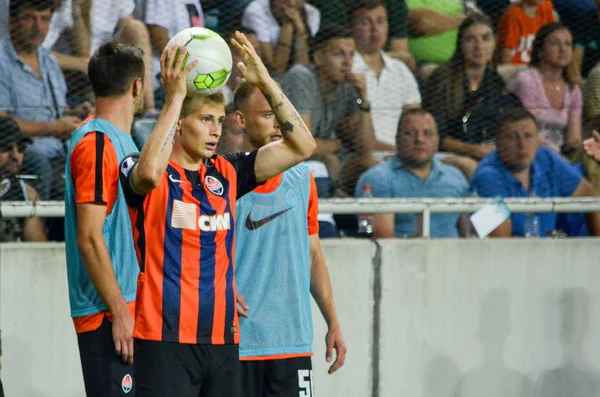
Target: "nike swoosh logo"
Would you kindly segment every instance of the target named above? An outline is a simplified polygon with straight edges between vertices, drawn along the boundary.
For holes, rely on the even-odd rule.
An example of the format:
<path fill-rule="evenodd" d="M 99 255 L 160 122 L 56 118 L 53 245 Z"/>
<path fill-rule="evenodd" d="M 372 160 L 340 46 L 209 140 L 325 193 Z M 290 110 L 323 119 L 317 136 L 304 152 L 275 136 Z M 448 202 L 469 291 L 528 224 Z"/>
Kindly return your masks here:
<path fill-rule="evenodd" d="M 279 212 L 278 212 L 266 217 L 259 220 L 252 220 L 251 218 L 251 214 L 249 213 L 245 221 L 245 225 L 248 230 L 255 230 L 262 226 L 263 226 L 276 218 L 290 210 L 292 208 L 288 208 Z"/>
<path fill-rule="evenodd" d="M 169 180 L 170 178 L 171 182 L 176 183 L 189 183 L 186 181 L 180 180 L 173 178 L 173 177 L 170 173 L 169 176 Z"/>

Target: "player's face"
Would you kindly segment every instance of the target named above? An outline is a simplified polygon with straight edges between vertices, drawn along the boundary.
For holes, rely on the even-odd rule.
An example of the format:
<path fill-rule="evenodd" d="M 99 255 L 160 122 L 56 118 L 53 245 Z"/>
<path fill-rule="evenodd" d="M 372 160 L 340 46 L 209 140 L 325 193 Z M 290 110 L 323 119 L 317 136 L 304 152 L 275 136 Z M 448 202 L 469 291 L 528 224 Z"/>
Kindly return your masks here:
<path fill-rule="evenodd" d="M 572 60 L 573 52 L 572 34 L 566 29 L 561 29 L 549 34 L 544 43 L 540 56 L 542 62 L 552 66 L 565 68 L 565 67 L 569 66 Z"/>
<path fill-rule="evenodd" d="M 196 111 L 181 119 L 179 124 L 180 132 L 179 140 L 181 145 L 187 154 L 195 161 L 200 161 L 215 154 L 219 138 L 222 132 L 222 124 L 225 118 L 225 112 L 224 105 L 220 104 L 201 104 Z"/>
<path fill-rule="evenodd" d="M 3 174 L 12 175 L 18 173 L 21 168 L 23 160 L 23 153 L 25 149 L 25 145 L 20 145 L 16 143 L 13 143 L 0 148 L 0 170 Z"/>
<path fill-rule="evenodd" d="M 241 121 L 241 127 L 247 131 L 247 135 L 250 142 L 255 148 L 259 148 L 271 142 L 282 140 L 282 134 L 275 114 L 268 102 L 260 90 L 255 89 L 249 99 L 245 111 L 241 114 L 244 115 L 238 119 Z"/>
<path fill-rule="evenodd" d="M 233 113 L 225 117 L 222 128 L 222 134 L 219 140 L 217 148 L 217 153 L 223 155 L 223 154 L 240 152 L 244 151 L 245 143 L 245 136 L 244 132 L 237 122 L 237 121 Z"/>
<path fill-rule="evenodd" d="M 467 65 L 487 65 L 492 59 L 495 48 L 495 40 L 493 31 L 488 25 L 482 24 L 475 24 L 466 29 L 461 40 L 461 50 Z"/>
<path fill-rule="evenodd" d="M 354 17 L 353 34 L 358 50 L 362 52 L 377 52 L 383 49 L 387 41 L 389 28 L 386 10 L 382 5 L 380 5 L 370 10 L 363 10 L 358 12 Z"/>
<path fill-rule="evenodd" d="M 25 7 L 20 10 L 16 18 L 10 19 L 12 40 L 25 48 L 36 48 L 40 46 L 44 40 L 48 32 L 52 13 L 50 9 L 42 11 L 38 11 L 34 9 Z"/>
<path fill-rule="evenodd" d="M 321 50 L 316 53 L 315 61 L 321 73 L 325 73 L 334 83 L 340 83 L 351 80 L 352 76 L 353 57 L 355 52 L 355 44 L 353 38 L 337 38 L 329 41 Z"/>
<path fill-rule="evenodd" d="M 419 168 L 428 164 L 432 159 L 438 149 L 439 143 L 439 137 L 434 119 L 428 114 L 409 115 L 404 119 L 397 137 L 397 141 L 398 155 L 402 162 L 408 166 Z"/>
<path fill-rule="evenodd" d="M 508 170 L 512 172 L 520 172 L 530 167 L 537 153 L 538 145 L 537 129 L 534 121 L 530 119 L 526 119 L 507 124 L 500 126 L 496 139 L 497 152 L 500 159 Z"/>

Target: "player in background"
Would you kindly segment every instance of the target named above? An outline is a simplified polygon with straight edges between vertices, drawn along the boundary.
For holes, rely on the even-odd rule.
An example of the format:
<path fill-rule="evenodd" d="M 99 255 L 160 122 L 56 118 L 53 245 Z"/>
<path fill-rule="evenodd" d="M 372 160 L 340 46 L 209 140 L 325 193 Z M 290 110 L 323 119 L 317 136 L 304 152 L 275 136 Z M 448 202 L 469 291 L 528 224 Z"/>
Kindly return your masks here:
<path fill-rule="evenodd" d="M 235 205 L 238 198 L 254 189 L 261 183 L 310 157 L 316 145 L 310 132 L 295 109 L 272 78 L 250 43 L 243 34 L 237 33 L 232 43 L 245 61 L 238 64 L 245 79 L 254 84 L 269 98 L 273 111 L 281 122 L 283 139 L 251 152 L 217 156 L 215 152 L 225 116 L 225 98 L 222 92 L 206 96 L 186 97 L 185 73 L 179 73 L 179 86 L 167 91 L 165 119 L 170 125 L 170 131 L 155 130 L 145 145 L 138 159 L 134 156 L 125 159 L 121 166 L 122 184 L 129 205 L 140 269 L 134 334 L 136 358 L 135 367 L 138 396 L 214 396 L 231 397 L 234 393 L 232 380 L 238 367 L 239 322 L 237 316 L 234 271 L 235 235 Z M 163 52 L 161 67 L 175 63 L 177 71 L 187 57 Z"/>
<path fill-rule="evenodd" d="M 241 313 L 245 318 L 240 319 L 240 370 L 236 381 L 237 393 L 234 397 L 283 397 L 312 396 L 312 351 L 313 331 L 310 295 L 315 299 L 328 326 L 326 360 L 331 363 L 333 350 L 336 349 L 336 358 L 329 370 L 330 375 L 344 364 L 346 349 L 335 308 L 330 278 L 318 235 L 318 201 L 316 183 L 306 165 L 299 164 L 270 179 L 237 201 L 236 279 L 239 295 L 246 299 L 240 304 L 244 309 L 251 308 L 251 313 Z M 236 90 L 234 102 L 236 122 L 245 130 L 248 143 L 253 151 L 283 140 L 281 119 L 276 116 L 263 93 L 252 84 L 244 82 Z"/>
<path fill-rule="evenodd" d="M 89 64 L 89 77 L 96 96 L 96 116 L 81 125 L 72 135 L 66 165 L 65 231 L 67 265 L 71 313 L 76 329 L 87 397 L 133 396 L 135 392 L 133 377 L 133 335 L 136 286 L 139 269 L 136 258 L 127 206 L 119 182 L 119 164 L 126 156 L 138 151 L 130 135 L 134 116 L 143 112 L 144 80 L 145 67 L 142 50 L 123 44 L 105 44 L 95 53 Z M 171 87 L 179 83 L 168 73 L 162 76 L 165 84 Z M 154 129 L 171 129 L 162 117 Z"/>

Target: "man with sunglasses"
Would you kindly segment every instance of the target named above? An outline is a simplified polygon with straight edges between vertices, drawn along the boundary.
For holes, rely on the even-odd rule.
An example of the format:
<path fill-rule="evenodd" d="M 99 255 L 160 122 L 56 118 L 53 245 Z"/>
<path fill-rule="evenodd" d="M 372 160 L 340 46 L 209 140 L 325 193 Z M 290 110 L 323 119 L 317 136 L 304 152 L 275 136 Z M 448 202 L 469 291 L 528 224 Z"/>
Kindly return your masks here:
<path fill-rule="evenodd" d="M 40 198 L 33 187 L 24 181 L 19 174 L 23 163 L 24 152 L 31 140 L 22 134 L 18 124 L 10 118 L 0 117 L 0 134 L 3 138 L 0 142 L 0 201 L 36 201 Z M 44 224 L 39 217 L 31 217 L 26 219 L 8 218 L 0 219 L 0 242 L 25 241 L 43 241 L 47 240 Z"/>

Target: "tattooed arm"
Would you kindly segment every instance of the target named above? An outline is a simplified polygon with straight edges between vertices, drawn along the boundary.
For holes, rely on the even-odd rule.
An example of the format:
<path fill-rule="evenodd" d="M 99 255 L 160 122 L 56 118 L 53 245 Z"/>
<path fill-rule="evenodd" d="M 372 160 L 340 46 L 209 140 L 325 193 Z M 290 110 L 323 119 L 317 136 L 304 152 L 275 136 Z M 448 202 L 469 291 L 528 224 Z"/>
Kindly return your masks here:
<path fill-rule="evenodd" d="M 140 154 L 140 160 L 133 169 L 131 180 L 132 186 L 138 194 L 145 194 L 157 187 L 167 167 L 172 150 L 181 108 L 186 95 L 186 89 L 185 78 L 187 74 L 196 63 L 196 61 L 182 69 L 182 62 L 186 60 L 186 50 L 183 46 L 181 56 L 175 58 L 179 47 L 175 46 L 171 51 L 164 49 L 161 58 L 161 77 L 167 94 L 165 104 L 154 128 L 152 133 Z"/>
<path fill-rule="evenodd" d="M 270 76 L 266 68 L 245 35 L 236 32 L 236 38 L 232 42 L 237 51 L 244 57 L 244 62 L 238 65 L 245 79 L 256 86 L 264 95 L 272 108 L 279 123 L 282 134 L 284 140 L 267 144 L 259 149 L 255 161 L 255 172 L 257 181 L 262 182 L 288 169 L 310 157 L 316 147 L 316 143 L 310 131 L 294 107 L 278 85 Z"/>

